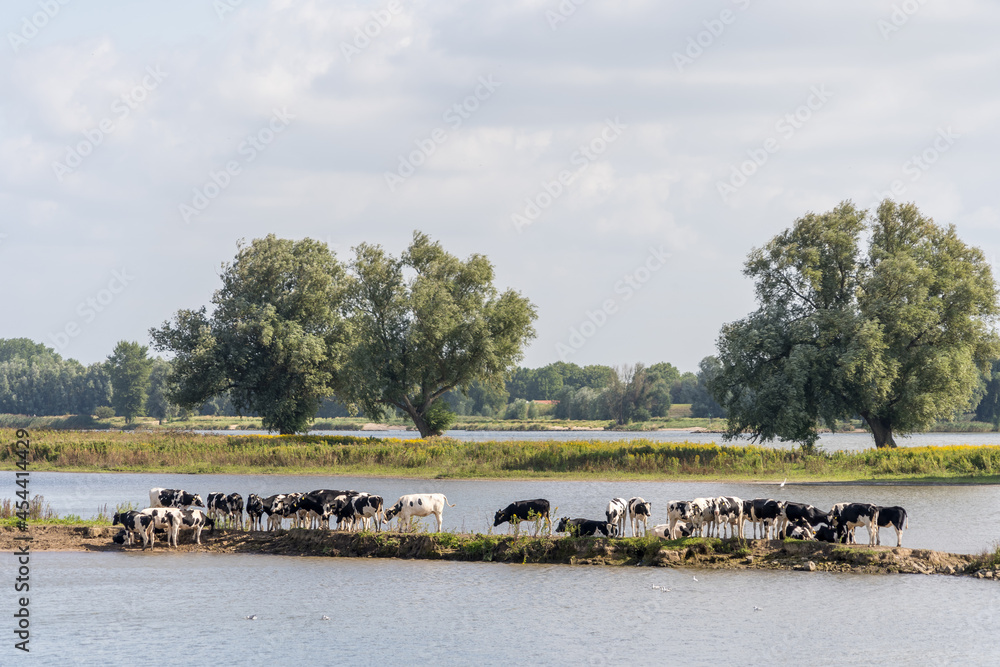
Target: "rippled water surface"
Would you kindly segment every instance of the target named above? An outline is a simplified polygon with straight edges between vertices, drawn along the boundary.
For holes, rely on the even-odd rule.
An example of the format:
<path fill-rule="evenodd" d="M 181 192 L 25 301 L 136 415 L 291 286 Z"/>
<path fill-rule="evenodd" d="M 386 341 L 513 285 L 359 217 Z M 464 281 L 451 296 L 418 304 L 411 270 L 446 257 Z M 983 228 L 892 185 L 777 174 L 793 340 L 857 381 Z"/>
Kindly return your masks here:
<path fill-rule="evenodd" d="M 912 575 L 874 576 L 787 572 L 700 571 L 578 566 L 545 566 L 171 553 L 41 553 L 33 556 L 31 660 L 1 647 L 2 664 L 310 665 L 319 664 L 396 665 L 450 665 L 815 664 L 1000 665 L 1000 583 L 962 578 Z M 666 594 L 652 589 L 653 585 L 671 588 Z"/>

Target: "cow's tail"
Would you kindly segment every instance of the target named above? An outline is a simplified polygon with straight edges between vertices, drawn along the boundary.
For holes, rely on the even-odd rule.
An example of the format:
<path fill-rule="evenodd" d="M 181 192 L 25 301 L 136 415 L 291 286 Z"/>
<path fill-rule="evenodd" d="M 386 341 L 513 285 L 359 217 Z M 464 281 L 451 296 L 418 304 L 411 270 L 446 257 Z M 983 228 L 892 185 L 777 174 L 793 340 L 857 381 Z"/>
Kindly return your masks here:
<path fill-rule="evenodd" d="M 449 503 L 447 497 L 442 494 L 446 503 L 450 507 L 454 507 L 457 505 Z"/>

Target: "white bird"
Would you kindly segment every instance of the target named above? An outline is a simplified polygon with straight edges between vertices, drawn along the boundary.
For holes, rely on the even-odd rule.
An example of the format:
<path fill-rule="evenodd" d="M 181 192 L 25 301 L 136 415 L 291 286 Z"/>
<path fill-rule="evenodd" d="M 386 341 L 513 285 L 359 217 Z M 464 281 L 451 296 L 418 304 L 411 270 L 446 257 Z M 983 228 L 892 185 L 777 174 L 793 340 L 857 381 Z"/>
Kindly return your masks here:
<path fill-rule="evenodd" d="M 693 576 L 693 580 L 694 582 L 698 582 L 698 580 L 696 576 Z"/>
<path fill-rule="evenodd" d="M 250 615 L 245 617 L 246 620 L 256 620 L 258 616 L 254 615 Z"/>
<path fill-rule="evenodd" d="M 663 587 L 665 588 L 661 588 L 661 592 L 665 593 L 671 591 L 671 589 L 667 588 Z"/>
<path fill-rule="evenodd" d="M 326 621 L 330 620 L 328 616 L 324 615 L 323 615 L 320 620 Z"/>
<path fill-rule="evenodd" d="M 759 611 L 763 611 L 763 609 L 758 606 L 754 606 L 754 609 L 752 609 L 756 612 Z"/>
<path fill-rule="evenodd" d="M 779 488 L 785 487 L 784 486 L 787 481 L 787 476 L 779 486 Z"/>

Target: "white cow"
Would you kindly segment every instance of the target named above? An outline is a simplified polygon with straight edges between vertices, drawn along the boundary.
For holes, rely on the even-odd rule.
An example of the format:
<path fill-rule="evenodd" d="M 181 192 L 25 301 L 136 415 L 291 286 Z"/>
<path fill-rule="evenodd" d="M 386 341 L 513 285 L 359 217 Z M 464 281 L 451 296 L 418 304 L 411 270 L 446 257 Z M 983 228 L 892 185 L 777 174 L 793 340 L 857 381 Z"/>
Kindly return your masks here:
<path fill-rule="evenodd" d="M 455 507 L 455 505 L 448 503 L 446 496 L 441 493 L 432 493 L 428 494 L 409 494 L 401 496 L 395 505 L 385 512 L 385 522 L 389 523 L 393 518 L 398 516 L 398 527 L 401 532 L 410 530 L 413 517 L 425 517 L 433 514 L 437 522 L 437 532 L 441 532 L 442 526 L 442 515 L 444 506 Z"/>

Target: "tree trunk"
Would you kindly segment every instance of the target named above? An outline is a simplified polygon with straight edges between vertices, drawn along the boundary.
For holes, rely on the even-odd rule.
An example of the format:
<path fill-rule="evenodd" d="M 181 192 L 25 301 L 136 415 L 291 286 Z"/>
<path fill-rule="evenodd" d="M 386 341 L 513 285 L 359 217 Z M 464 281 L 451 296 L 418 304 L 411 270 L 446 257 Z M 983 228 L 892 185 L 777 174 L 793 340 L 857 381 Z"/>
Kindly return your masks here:
<path fill-rule="evenodd" d="M 422 414 L 413 407 L 407 407 L 405 410 L 421 434 L 421 438 L 426 438 L 434 435 L 431 428 L 427 423 Z"/>
<path fill-rule="evenodd" d="M 893 438 L 892 431 L 892 425 L 890 420 L 873 416 L 868 413 L 861 413 L 861 416 L 865 419 L 872 431 L 875 441 L 876 448 L 896 448 L 897 446 Z"/>

